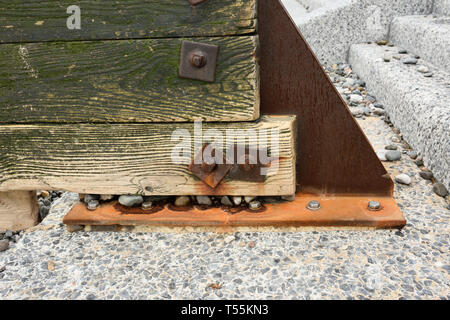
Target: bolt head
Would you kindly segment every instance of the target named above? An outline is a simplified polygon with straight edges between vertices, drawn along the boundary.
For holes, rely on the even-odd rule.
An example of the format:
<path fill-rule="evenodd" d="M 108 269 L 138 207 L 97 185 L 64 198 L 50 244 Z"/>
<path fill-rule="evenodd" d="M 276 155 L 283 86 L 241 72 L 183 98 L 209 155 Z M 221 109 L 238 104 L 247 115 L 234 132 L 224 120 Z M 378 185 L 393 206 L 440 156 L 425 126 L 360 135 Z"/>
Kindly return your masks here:
<path fill-rule="evenodd" d="M 369 210 L 374 210 L 372 211 L 380 210 L 381 208 L 381 204 L 377 201 L 370 201 L 369 200 L 368 205 Z"/>
<path fill-rule="evenodd" d="M 191 56 L 190 61 L 193 66 L 197 68 L 201 68 L 205 66 L 207 62 L 207 58 L 206 54 L 200 51 L 196 51 L 191 54 Z"/>
<path fill-rule="evenodd" d="M 143 210 L 148 210 L 153 208 L 153 204 L 152 201 L 147 201 L 143 202 L 141 206 Z"/>
<path fill-rule="evenodd" d="M 89 201 L 88 201 L 87 205 L 87 209 L 92 211 L 97 209 L 99 205 L 99 201 L 97 200 L 91 200 Z"/>
<path fill-rule="evenodd" d="M 255 210 L 255 211 L 260 209 L 262 206 L 260 202 L 261 201 L 254 200 L 249 203 L 249 209 L 251 210 Z"/>
<path fill-rule="evenodd" d="M 314 200 L 310 201 L 307 205 L 307 209 L 315 211 L 316 210 L 320 209 L 321 205 L 320 207 L 320 202 L 316 200 Z"/>

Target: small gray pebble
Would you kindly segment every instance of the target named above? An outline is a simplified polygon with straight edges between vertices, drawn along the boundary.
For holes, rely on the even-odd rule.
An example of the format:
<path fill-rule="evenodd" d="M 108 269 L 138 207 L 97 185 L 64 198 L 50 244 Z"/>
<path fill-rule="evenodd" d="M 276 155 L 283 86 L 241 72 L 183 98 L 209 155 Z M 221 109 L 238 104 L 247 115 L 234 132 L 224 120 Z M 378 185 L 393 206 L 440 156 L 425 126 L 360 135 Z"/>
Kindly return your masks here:
<path fill-rule="evenodd" d="M 401 60 L 403 62 L 401 63 L 408 64 L 417 64 L 418 60 L 416 58 L 408 57 L 410 58 L 406 58 Z"/>
<path fill-rule="evenodd" d="M 408 154 L 411 159 L 416 159 L 418 155 L 416 151 L 410 151 Z"/>
<path fill-rule="evenodd" d="M 0 240 L 0 252 L 2 252 L 8 249 L 9 247 L 9 241 L 5 239 L 4 240 Z"/>
<path fill-rule="evenodd" d="M 390 150 L 385 153 L 386 160 L 387 159 L 389 161 L 396 161 L 401 159 L 401 155 L 402 155 L 401 151 L 395 150 Z"/>
<path fill-rule="evenodd" d="M 237 206 L 241 205 L 242 201 L 242 197 L 240 196 L 233 196 L 232 199 L 233 203 Z"/>
<path fill-rule="evenodd" d="M 448 195 L 448 191 L 445 186 L 444 184 L 440 183 L 436 183 L 434 184 L 433 185 L 433 191 L 438 195 L 442 197 L 446 197 Z"/>
<path fill-rule="evenodd" d="M 175 202 L 175 206 L 184 207 L 182 206 L 187 206 L 189 205 L 191 201 L 189 197 L 187 196 L 180 196 L 176 198 Z"/>
<path fill-rule="evenodd" d="M 246 203 L 249 203 L 255 199 L 256 199 L 256 196 L 245 196 L 244 199 Z"/>
<path fill-rule="evenodd" d="M 427 180 L 431 180 L 433 177 L 433 173 L 430 171 L 421 171 L 420 173 L 419 171 L 419 175 L 424 179 Z"/>
<path fill-rule="evenodd" d="M 212 201 L 209 196 L 196 196 L 197 203 L 201 205 L 212 205 Z"/>
<path fill-rule="evenodd" d="M 392 144 L 390 145 L 385 146 L 385 149 L 388 150 L 397 150 L 397 146 Z"/>
<path fill-rule="evenodd" d="M 122 205 L 129 207 L 137 206 L 142 204 L 143 202 L 143 197 L 139 195 L 121 195 L 118 200 L 118 202 Z"/>
<path fill-rule="evenodd" d="M 231 200 L 230 200 L 228 196 L 223 196 L 221 199 L 221 204 L 225 206 L 232 206 L 233 204 Z"/>
<path fill-rule="evenodd" d="M 402 184 L 409 185 L 411 184 L 411 177 L 406 174 L 400 174 L 395 177 L 395 181 Z"/>

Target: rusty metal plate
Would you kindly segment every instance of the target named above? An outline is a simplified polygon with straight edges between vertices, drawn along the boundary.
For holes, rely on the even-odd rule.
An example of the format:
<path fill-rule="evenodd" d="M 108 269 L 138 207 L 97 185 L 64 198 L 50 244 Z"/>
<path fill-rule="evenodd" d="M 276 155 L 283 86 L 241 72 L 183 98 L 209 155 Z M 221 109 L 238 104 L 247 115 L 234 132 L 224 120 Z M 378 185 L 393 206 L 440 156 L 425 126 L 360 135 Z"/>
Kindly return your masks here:
<path fill-rule="evenodd" d="M 201 43 L 184 40 L 183 39 L 181 47 L 179 71 L 179 77 L 210 82 L 215 82 L 215 77 L 216 69 L 219 47 L 215 45 Z"/>
<path fill-rule="evenodd" d="M 214 152 L 220 152 L 219 156 L 222 160 L 222 163 L 216 164 L 209 164 L 204 161 L 203 157 L 203 153 L 208 144 L 205 144 L 200 152 L 197 153 L 189 166 L 189 170 L 196 176 L 206 184 L 212 188 L 216 188 L 229 172 L 233 166 L 232 164 L 226 164 L 226 160 L 221 151 L 219 150 L 214 150 Z"/>
<path fill-rule="evenodd" d="M 391 197 L 372 197 L 350 196 L 329 197 L 304 194 L 299 193 L 293 202 L 288 202 L 273 204 L 265 204 L 265 210 L 261 212 L 252 212 L 245 210 L 234 213 L 226 212 L 220 208 L 214 208 L 208 209 L 193 207 L 187 210 L 181 211 L 172 210 L 167 205 L 156 213 L 146 214 L 145 210 L 137 208 L 131 213 L 124 213 L 117 209 L 116 202 L 102 204 L 96 211 L 89 211 L 83 203 L 76 204 L 63 219 L 63 223 L 69 225 L 136 226 L 140 225 L 182 227 L 191 226 L 203 227 L 208 226 L 216 228 L 225 227 L 237 227 L 241 226 L 252 227 L 267 226 L 280 227 L 299 227 L 303 226 L 318 227 L 359 227 L 382 228 L 402 228 L 406 222 L 399 208 Z M 381 205 L 381 209 L 377 211 L 368 210 L 368 201 L 378 201 Z M 311 201 L 320 201 L 320 208 L 314 211 L 306 208 Z"/>

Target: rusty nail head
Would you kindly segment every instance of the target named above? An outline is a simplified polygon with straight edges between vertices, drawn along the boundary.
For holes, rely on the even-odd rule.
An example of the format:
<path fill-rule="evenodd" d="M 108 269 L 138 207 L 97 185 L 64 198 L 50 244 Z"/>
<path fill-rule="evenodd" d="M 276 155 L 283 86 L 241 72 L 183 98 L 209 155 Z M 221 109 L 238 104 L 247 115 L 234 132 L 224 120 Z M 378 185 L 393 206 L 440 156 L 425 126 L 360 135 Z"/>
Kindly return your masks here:
<path fill-rule="evenodd" d="M 207 62 L 207 57 L 205 53 L 201 51 L 194 51 L 191 55 L 190 61 L 193 66 L 197 68 L 201 68 L 205 66 Z"/>
<path fill-rule="evenodd" d="M 377 211 L 381 209 L 381 206 L 379 202 L 377 201 L 369 201 L 368 204 L 368 209 L 372 211 Z"/>
<path fill-rule="evenodd" d="M 313 200 L 308 203 L 306 208 L 310 210 L 315 211 L 319 209 L 320 209 L 321 205 L 320 207 L 320 202 L 316 200 Z"/>

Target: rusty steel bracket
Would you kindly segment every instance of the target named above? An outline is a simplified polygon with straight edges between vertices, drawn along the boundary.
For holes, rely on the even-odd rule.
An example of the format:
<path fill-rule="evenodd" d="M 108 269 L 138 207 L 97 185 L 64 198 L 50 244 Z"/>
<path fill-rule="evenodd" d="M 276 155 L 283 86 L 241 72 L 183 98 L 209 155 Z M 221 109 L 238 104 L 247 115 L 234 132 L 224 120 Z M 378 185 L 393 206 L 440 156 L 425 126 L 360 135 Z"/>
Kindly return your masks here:
<path fill-rule="evenodd" d="M 259 47 L 258 60 L 260 68 L 260 114 L 284 114 L 297 116 L 297 134 L 295 139 L 297 155 L 296 170 L 297 191 L 320 194 L 387 195 L 392 196 L 393 183 L 369 142 L 331 81 L 280 0 L 258 1 L 258 23 Z"/>
<path fill-rule="evenodd" d="M 210 82 L 214 82 L 219 48 L 218 46 L 214 45 L 183 40 L 181 46 L 179 70 L 179 77 Z"/>
<path fill-rule="evenodd" d="M 216 188 L 229 172 L 233 166 L 232 164 L 226 164 L 226 160 L 222 154 L 218 155 L 222 158 L 222 163 L 207 163 L 203 158 L 204 149 L 210 145 L 205 144 L 202 148 L 194 157 L 191 164 L 189 166 L 189 170 L 196 176 L 206 184 L 212 188 Z M 219 152 L 222 153 L 222 151 L 216 149 L 212 151 L 215 153 Z M 217 154 L 213 154 L 214 157 Z"/>

